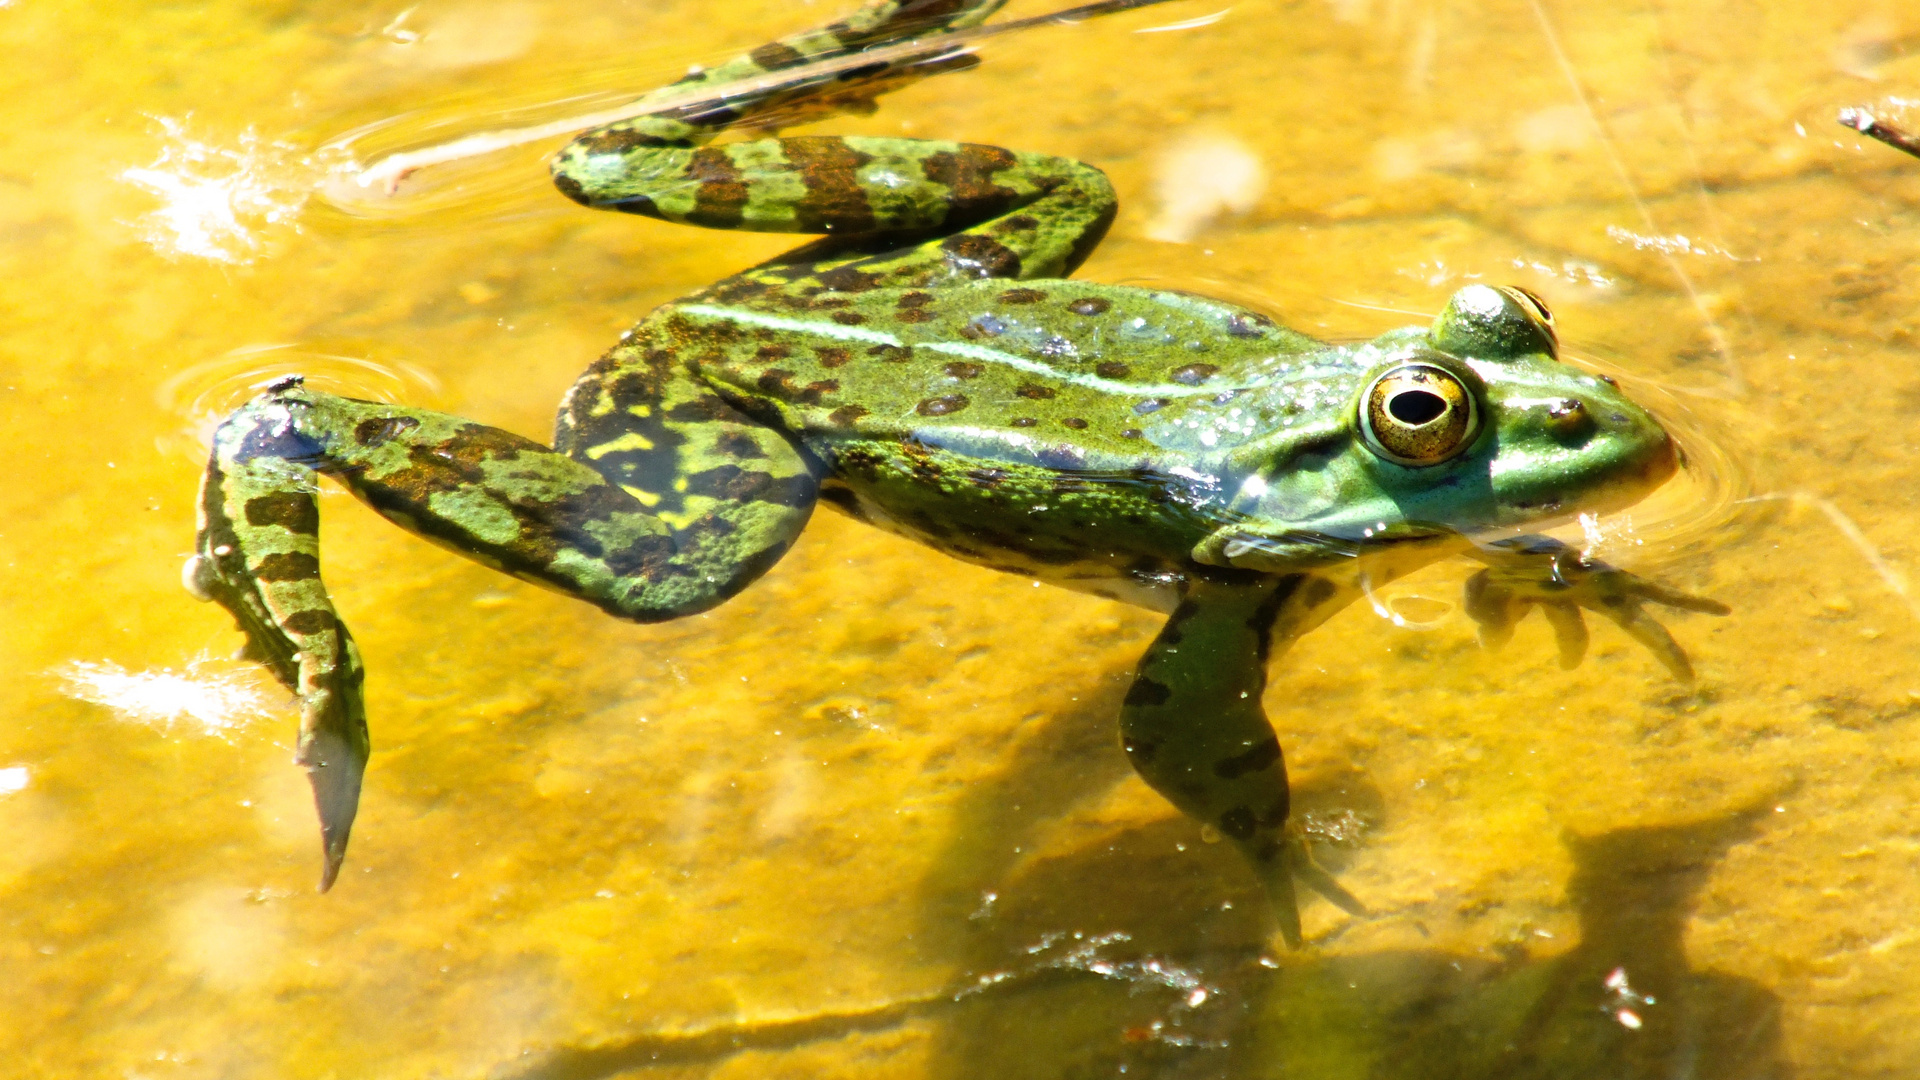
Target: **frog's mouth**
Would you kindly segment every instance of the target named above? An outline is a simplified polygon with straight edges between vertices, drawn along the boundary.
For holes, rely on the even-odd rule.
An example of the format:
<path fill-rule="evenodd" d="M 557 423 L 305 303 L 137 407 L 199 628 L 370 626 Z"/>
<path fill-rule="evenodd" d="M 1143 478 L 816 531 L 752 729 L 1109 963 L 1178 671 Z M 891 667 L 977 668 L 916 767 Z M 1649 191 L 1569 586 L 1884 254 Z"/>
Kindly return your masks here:
<path fill-rule="evenodd" d="M 1193 557 L 1202 564 L 1273 573 L 1285 573 L 1351 562 L 1360 557 L 1390 549 L 1410 552 L 1421 547 L 1466 547 L 1473 542 L 1468 535 L 1447 524 L 1410 521 L 1354 533 L 1298 530 L 1269 535 L 1228 527 L 1217 531 L 1194 548 Z"/>

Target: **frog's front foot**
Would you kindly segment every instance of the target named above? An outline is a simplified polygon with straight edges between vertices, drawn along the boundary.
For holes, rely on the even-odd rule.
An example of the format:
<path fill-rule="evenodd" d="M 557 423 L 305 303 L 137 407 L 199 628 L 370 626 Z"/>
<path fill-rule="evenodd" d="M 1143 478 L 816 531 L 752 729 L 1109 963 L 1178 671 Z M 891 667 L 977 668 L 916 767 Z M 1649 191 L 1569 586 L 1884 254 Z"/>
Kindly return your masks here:
<path fill-rule="evenodd" d="M 1587 558 L 1561 541 L 1542 536 L 1522 536 L 1485 545 L 1472 554 L 1490 565 L 1465 583 L 1465 607 L 1478 624 L 1482 645 L 1496 649 L 1511 637 L 1513 626 L 1536 604 L 1555 629 L 1563 668 L 1572 668 L 1582 660 L 1589 638 L 1580 608 L 1604 614 L 1654 654 L 1677 681 L 1692 682 L 1693 671 L 1687 656 L 1663 625 L 1644 609 L 1648 602 L 1689 611 L 1725 616 L 1731 610 L 1725 604 L 1664 586 L 1596 559 Z"/>

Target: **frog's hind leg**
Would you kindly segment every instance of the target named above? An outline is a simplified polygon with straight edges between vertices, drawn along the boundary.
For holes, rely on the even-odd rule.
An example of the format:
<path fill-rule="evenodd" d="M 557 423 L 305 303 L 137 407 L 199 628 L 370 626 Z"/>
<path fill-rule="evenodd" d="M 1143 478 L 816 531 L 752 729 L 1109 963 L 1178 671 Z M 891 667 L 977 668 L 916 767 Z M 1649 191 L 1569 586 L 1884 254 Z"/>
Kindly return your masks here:
<path fill-rule="evenodd" d="M 1304 835 L 1289 826 L 1290 796 L 1282 750 L 1262 706 L 1266 667 L 1273 649 L 1324 617 L 1326 607 L 1345 600 L 1332 583 L 1310 574 L 1197 579 L 1141 661 L 1122 708 L 1122 744 L 1140 776 L 1181 810 L 1230 838 L 1256 870 L 1285 940 L 1296 947 L 1302 938 L 1294 884 L 1297 879 L 1351 913 L 1364 915 L 1364 907 L 1311 859 Z"/>
<path fill-rule="evenodd" d="M 662 350 L 647 350 L 599 368 L 603 393 L 585 407 L 601 410 L 591 441 L 571 436 L 562 453 L 511 433 L 438 413 L 308 391 L 296 378 L 281 381 L 231 415 L 217 431 L 201 497 L 199 538 L 185 575 L 189 589 L 233 612 L 248 640 L 247 655 L 265 663 L 303 704 L 297 760 L 308 769 L 321 819 L 325 862 L 321 888 L 331 885 L 344 854 L 369 750 L 358 653 L 320 579 L 315 473 L 331 474 L 384 517 L 410 531 L 491 567 L 582 599 L 624 618 L 656 622 L 706 610 L 737 592 L 775 563 L 804 526 L 817 496 L 816 466 L 781 435 L 738 413 Z"/>

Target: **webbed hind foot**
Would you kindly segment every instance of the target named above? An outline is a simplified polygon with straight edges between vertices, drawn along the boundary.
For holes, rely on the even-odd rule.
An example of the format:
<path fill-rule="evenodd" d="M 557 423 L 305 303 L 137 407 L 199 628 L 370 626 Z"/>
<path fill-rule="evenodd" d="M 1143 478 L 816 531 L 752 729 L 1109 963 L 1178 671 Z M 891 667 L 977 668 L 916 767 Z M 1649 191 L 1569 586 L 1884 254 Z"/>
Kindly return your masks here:
<path fill-rule="evenodd" d="M 1280 933 L 1289 948 L 1301 948 L 1303 937 L 1296 884 L 1302 884 L 1357 919 L 1370 915 L 1366 907 L 1313 858 L 1309 839 L 1296 827 L 1289 827 L 1286 837 L 1265 857 L 1253 855 L 1253 861 Z"/>

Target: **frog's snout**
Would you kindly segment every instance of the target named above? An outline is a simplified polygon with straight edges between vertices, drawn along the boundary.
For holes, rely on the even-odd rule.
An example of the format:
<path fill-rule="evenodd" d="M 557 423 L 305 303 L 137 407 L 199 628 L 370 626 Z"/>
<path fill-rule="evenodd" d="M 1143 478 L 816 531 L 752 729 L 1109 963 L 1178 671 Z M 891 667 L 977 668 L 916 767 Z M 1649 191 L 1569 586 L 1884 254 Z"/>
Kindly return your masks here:
<path fill-rule="evenodd" d="M 1595 447 L 1605 464 L 1594 470 L 1603 487 L 1614 489 L 1625 503 L 1636 501 L 1662 484 L 1678 471 L 1681 455 L 1672 434 L 1650 414 L 1630 404 L 1610 408 L 1606 402 L 1590 402 L 1577 412 L 1585 415 L 1585 431 L 1580 441 Z M 1548 426 L 1576 423 L 1572 416 L 1563 420 L 1549 411 Z"/>
<path fill-rule="evenodd" d="M 1678 472 L 1682 460 L 1677 444 L 1672 435 L 1655 422 L 1654 427 L 1659 436 L 1643 467 L 1642 478 L 1649 490 L 1663 483 Z"/>

